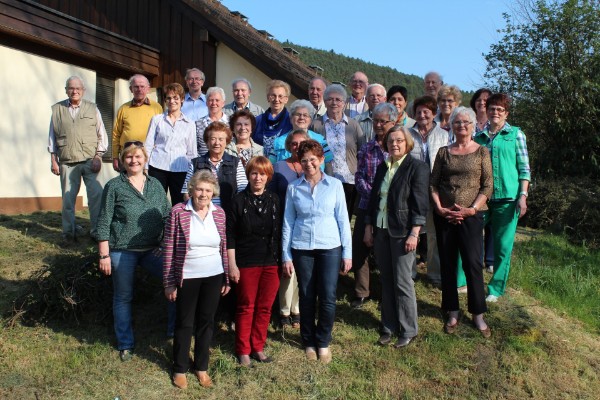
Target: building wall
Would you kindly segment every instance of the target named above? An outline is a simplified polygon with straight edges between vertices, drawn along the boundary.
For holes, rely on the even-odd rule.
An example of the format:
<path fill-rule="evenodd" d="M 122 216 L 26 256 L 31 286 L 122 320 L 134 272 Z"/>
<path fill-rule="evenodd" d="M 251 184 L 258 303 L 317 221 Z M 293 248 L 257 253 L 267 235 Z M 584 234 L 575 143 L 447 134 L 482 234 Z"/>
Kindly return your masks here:
<path fill-rule="evenodd" d="M 64 86 L 67 78 L 73 75 L 80 75 L 86 84 L 85 100 L 95 101 L 96 75 L 94 71 L 36 56 L 6 47 L 0 45 L 0 59 L 4 60 L 0 80 L 0 104 L 4 104 L 3 116 L 0 120 L 0 135 L 3 141 L 0 150 L 0 213 L 28 212 L 37 209 L 60 209 L 61 195 L 59 178 L 50 172 L 50 157 L 47 149 L 49 124 L 51 113 L 50 107 L 55 103 L 66 98 Z M 105 164 L 100 178 L 105 181 L 113 175 L 109 164 Z M 87 204 L 84 188 L 80 192 L 83 202 L 83 206 Z"/>
<path fill-rule="evenodd" d="M 243 58 L 236 53 L 230 48 L 222 43 L 217 46 L 217 53 L 216 68 L 217 72 L 216 81 L 217 86 L 222 87 L 225 91 L 227 98 L 227 104 L 234 100 L 232 98 L 231 85 L 232 81 L 239 77 L 243 77 L 247 79 L 251 82 L 253 88 L 252 90 L 251 101 L 261 106 L 265 109 L 269 107 L 266 96 L 266 85 L 272 79 L 266 75 Z M 288 101 L 288 107 L 297 98 L 291 95 Z"/>

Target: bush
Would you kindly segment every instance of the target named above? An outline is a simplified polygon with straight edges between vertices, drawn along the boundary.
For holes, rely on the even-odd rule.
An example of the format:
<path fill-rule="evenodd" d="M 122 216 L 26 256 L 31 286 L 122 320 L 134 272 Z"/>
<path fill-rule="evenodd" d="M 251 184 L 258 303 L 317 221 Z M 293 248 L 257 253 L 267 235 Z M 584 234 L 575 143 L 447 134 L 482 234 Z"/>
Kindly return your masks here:
<path fill-rule="evenodd" d="M 528 217 L 525 223 L 530 227 L 549 230 L 554 232 L 566 234 L 571 242 L 584 245 L 596 249 L 600 248 L 600 238 L 597 234 L 600 230 L 600 186 L 596 180 L 589 178 L 559 178 L 557 179 L 546 179 L 535 182 L 531 189 L 528 204 Z"/>

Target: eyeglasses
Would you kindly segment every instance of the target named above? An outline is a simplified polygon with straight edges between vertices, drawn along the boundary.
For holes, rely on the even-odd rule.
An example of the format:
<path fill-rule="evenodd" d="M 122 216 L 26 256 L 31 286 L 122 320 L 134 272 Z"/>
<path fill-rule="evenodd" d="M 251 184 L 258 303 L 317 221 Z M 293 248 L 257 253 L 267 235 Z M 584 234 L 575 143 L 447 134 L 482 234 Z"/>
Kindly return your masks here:
<path fill-rule="evenodd" d="M 455 103 L 455 100 L 453 99 L 442 99 L 438 102 L 441 103 L 447 103 L 452 104 L 450 103 Z"/>
<path fill-rule="evenodd" d="M 124 143 L 124 147 L 122 148 L 126 148 L 133 145 L 134 146 L 138 147 L 142 147 L 145 145 L 140 141 L 129 141 Z"/>
<path fill-rule="evenodd" d="M 319 161 L 320 160 L 316 157 L 312 157 L 308 159 L 304 159 L 300 160 L 300 163 L 305 165 L 309 163 L 314 163 Z"/>
<path fill-rule="evenodd" d="M 386 125 L 384 124 L 395 122 L 391 120 L 373 119 L 373 124 L 376 125 L 380 124 L 382 125 Z"/>
<path fill-rule="evenodd" d="M 487 111 L 494 113 L 494 112 L 503 113 L 505 112 L 505 108 L 497 106 L 488 106 L 487 109 Z"/>
<path fill-rule="evenodd" d="M 195 77 L 191 77 L 186 80 L 188 81 L 204 81 L 204 79 L 203 78 Z"/>
<path fill-rule="evenodd" d="M 299 141 L 293 141 L 289 144 L 293 147 L 295 147 L 301 144 L 299 143 L 302 143 L 302 141 L 298 142 Z"/>
<path fill-rule="evenodd" d="M 378 99 L 386 97 L 384 96 L 386 95 L 376 94 L 369 94 L 367 97 L 370 99 Z"/>
<path fill-rule="evenodd" d="M 287 95 L 274 95 L 272 94 L 268 96 L 268 99 L 271 101 L 277 99 L 282 100 L 288 97 Z"/>
<path fill-rule="evenodd" d="M 453 125 L 458 126 L 468 126 L 473 123 L 470 121 L 455 121 L 454 120 Z"/>
<path fill-rule="evenodd" d="M 293 113 L 295 114 L 291 114 L 296 117 L 301 118 L 307 119 L 311 117 L 309 114 L 305 113 Z"/>
<path fill-rule="evenodd" d="M 66 90 L 69 91 L 73 92 L 78 91 L 76 92 L 81 92 L 85 89 L 82 87 L 67 87 Z"/>
<path fill-rule="evenodd" d="M 344 103 L 344 99 L 336 98 L 327 98 L 325 101 L 332 103 Z"/>
<path fill-rule="evenodd" d="M 362 80 L 352 80 L 351 83 L 354 84 L 358 84 L 362 85 L 366 84 L 366 81 Z"/>

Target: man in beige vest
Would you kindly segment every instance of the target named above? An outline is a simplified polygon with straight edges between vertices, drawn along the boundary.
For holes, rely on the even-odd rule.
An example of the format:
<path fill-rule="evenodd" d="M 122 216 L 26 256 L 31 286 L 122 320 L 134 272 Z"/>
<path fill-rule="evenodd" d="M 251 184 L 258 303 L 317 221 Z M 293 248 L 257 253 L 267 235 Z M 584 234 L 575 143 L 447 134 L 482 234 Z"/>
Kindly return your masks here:
<path fill-rule="evenodd" d="M 83 80 L 79 77 L 73 76 L 67 79 L 65 88 L 68 99 L 59 102 L 52 106 L 52 113 L 49 132 L 48 149 L 51 154 L 51 170 L 53 174 L 60 176 L 62 195 L 62 233 L 64 241 L 76 240 L 77 234 L 82 234 L 82 228 L 75 224 L 75 203 L 80 187 L 82 177 L 86 186 L 91 223 L 90 234 L 93 239 L 96 234 L 96 227 L 100 206 L 103 188 L 98 179 L 98 173 L 102 164 L 101 157 L 107 149 L 108 141 L 106 131 L 99 112 L 95 104 L 83 99 L 85 88 Z"/>

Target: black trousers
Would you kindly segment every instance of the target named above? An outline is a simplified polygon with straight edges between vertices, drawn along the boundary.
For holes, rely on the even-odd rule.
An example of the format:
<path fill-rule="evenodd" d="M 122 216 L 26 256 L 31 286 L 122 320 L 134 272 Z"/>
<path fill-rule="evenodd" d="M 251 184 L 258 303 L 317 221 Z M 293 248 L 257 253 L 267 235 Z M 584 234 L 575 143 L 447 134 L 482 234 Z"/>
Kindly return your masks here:
<path fill-rule="evenodd" d="M 358 206 L 357 197 L 358 197 L 356 189 L 354 184 L 343 183 L 343 187 L 344 191 L 348 214 L 350 220 L 352 219 L 352 215 L 356 213 Z"/>
<path fill-rule="evenodd" d="M 215 314 L 219 303 L 221 289 L 224 281 L 224 275 L 221 274 L 204 278 L 184 279 L 182 287 L 178 288 L 176 307 L 176 318 L 173 351 L 173 373 L 186 373 L 189 369 L 189 355 L 192 333 L 194 333 L 195 340 L 193 368 L 197 371 L 207 371 L 209 359 L 209 347 L 213 335 Z M 193 331 L 195 323 L 195 331 Z"/>
<path fill-rule="evenodd" d="M 434 221 L 440 261 L 442 285 L 442 309 L 446 311 L 459 311 L 459 298 L 456 287 L 457 277 L 457 264 L 459 251 L 462 259 L 468 290 L 467 296 L 468 302 L 468 311 L 472 314 L 480 314 L 487 311 L 483 278 L 482 247 L 483 216 L 481 212 L 464 219 L 461 224 L 455 225 L 450 223 L 444 218 L 434 213 Z"/>
<path fill-rule="evenodd" d="M 159 169 L 149 166 L 148 174 L 153 177 L 157 179 L 161 184 L 166 193 L 170 194 L 172 206 L 183 201 L 183 195 L 181 192 L 181 190 L 185 181 L 186 172 L 172 172 Z"/>

